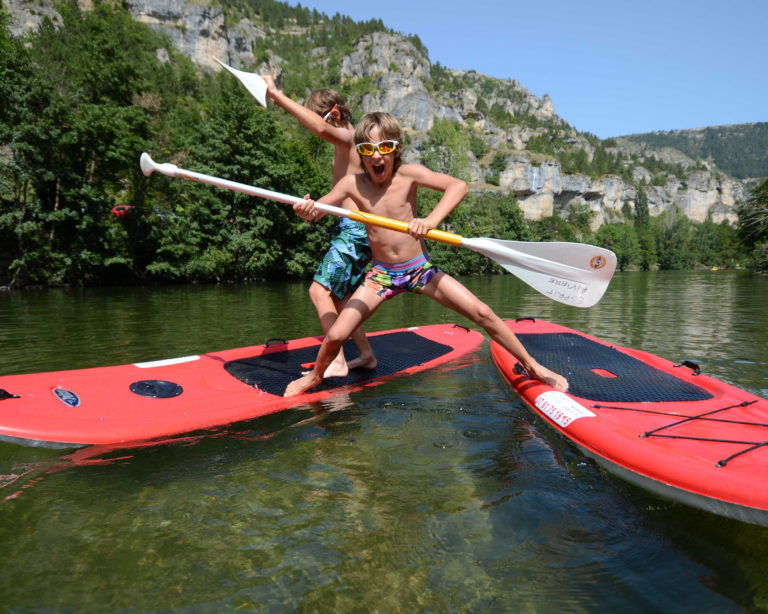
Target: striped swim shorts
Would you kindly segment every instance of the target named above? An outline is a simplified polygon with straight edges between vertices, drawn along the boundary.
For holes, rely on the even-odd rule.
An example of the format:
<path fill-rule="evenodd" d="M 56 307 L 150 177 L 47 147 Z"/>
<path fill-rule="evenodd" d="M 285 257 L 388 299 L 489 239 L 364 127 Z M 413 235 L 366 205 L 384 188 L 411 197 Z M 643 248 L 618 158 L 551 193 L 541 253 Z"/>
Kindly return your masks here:
<path fill-rule="evenodd" d="M 372 260 L 365 278 L 364 285 L 375 292 L 386 300 L 406 291 L 419 293 L 440 270 L 437 266 L 431 263 L 427 254 L 423 254 L 403 263 L 389 263 L 376 260 Z"/>

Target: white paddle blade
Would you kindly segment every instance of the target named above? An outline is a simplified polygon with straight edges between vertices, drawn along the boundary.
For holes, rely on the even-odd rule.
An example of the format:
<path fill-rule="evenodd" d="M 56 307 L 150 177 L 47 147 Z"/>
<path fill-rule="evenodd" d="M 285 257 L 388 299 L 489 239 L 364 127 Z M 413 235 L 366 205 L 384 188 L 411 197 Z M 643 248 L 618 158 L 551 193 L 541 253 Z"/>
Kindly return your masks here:
<path fill-rule="evenodd" d="M 579 243 L 547 242 L 542 243 L 511 241 L 487 238 L 462 238 L 462 245 L 476 252 L 492 258 L 504 268 L 538 291 L 556 301 L 576 307 L 587 308 L 598 303 L 607 289 L 616 267 L 616 257 L 613 252 L 604 248 Z"/>
<path fill-rule="evenodd" d="M 250 73 L 238 70 L 233 68 L 221 61 L 214 56 L 213 59 L 235 76 L 257 100 L 261 106 L 266 107 L 267 105 L 266 101 L 267 83 L 261 76 L 254 73 Z"/>

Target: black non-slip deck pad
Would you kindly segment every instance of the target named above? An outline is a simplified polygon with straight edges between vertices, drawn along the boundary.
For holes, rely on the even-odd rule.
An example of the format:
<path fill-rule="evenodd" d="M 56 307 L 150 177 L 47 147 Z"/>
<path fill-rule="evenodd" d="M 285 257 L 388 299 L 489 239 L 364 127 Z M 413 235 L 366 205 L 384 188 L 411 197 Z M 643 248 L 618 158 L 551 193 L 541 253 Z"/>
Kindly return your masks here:
<path fill-rule="evenodd" d="M 705 400 L 714 396 L 703 389 L 615 349 L 573 333 L 530 334 L 522 333 L 517 335 L 527 350 L 537 361 L 567 378 L 569 385 L 569 393 L 582 398 L 600 402 L 672 402 Z"/>
<path fill-rule="evenodd" d="M 316 391 L 358 384 L 396 373 L 427 362 L 451 352 L 453 347 L 430 340 L 410 331 L 402 331 L 368 337 L 379 364 L 375 369 L 352 369 L 345 378 L 329 378 L 311 391 Z M 223 366 L 230 374 L 247 384 L 274 395 L 282 396 L 287 386 L 292 380 L 297 379 L 306 368 L 301 366 L 315 361 L 319 346 L 314 346 L 270 353 L 264 355 L 228 362 Z M 349 362 L 360 354 L 353 342 L 349 341 L 344 346 L 345 357 Z"/>

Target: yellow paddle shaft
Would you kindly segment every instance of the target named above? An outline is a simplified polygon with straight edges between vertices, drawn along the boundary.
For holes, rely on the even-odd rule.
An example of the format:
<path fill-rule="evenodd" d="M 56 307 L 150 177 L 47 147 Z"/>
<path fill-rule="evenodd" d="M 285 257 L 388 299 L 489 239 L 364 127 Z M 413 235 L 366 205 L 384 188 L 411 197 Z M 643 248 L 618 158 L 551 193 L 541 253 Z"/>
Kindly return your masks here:
<path fill-rule="evenodd" d="M 352 209 L 349 213 L 349 219 L 359 222 L 389 229 L 408 234 L 408 223 L 390 218 L 362 212 Z M 448 232 L 433 229 L 428 232 L 427 237 L 429 239 L 456 246 L 461 246 L 462 242 L 462 236 Z"/>

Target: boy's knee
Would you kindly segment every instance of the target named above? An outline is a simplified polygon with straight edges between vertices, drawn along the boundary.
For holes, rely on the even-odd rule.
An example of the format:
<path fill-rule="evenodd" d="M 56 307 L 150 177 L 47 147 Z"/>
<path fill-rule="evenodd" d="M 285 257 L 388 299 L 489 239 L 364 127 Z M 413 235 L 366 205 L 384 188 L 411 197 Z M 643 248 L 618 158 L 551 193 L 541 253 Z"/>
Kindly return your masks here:
<path fill-rule="evenodd" d="M 495 315 L 492 309 L 485 303 L 479 302 L 475 308 L 475 313 L 477 318 L 480 322 L 487 323 L 493 319 Z"/>
<path fill-rule="evenodd" d="M 326 288 L 318 284 L 311 284 L 308 293 L 310 298 L 313 303 L 315 303 L 319 300 L 323 300 L 330 295 L 330 291 Z"/>
<path fill-rule="evenodd" d="M 341 335 L 334 331 L 332 327 L 325 336 L 325 338 L 330 347 L 334 348 L 341 347 L 346 340 L 349 335 Z"/>

